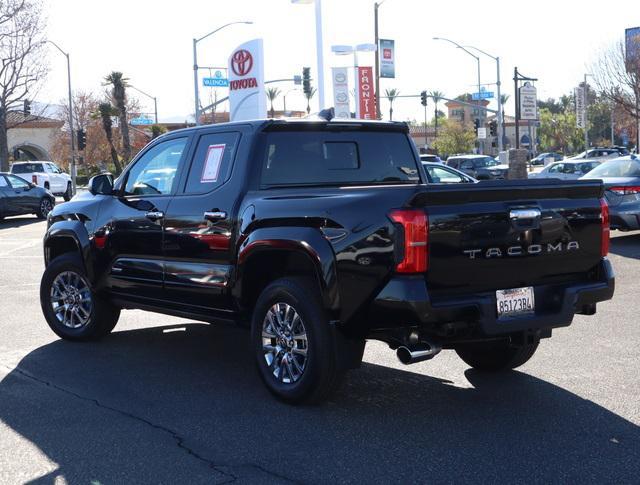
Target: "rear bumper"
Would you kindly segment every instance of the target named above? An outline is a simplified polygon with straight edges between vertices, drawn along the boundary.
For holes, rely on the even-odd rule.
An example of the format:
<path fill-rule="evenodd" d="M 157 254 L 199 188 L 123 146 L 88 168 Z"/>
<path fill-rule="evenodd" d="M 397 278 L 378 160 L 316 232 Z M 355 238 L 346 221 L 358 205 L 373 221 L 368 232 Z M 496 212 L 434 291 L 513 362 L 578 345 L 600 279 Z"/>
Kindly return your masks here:
<path fill-rule="evenodd" d="M 371 308 L 369 321 L 380 328 L 417 326 L 436 333 L 446 333 L 448 327 L 453 328 L 466 327 L 481 335 L 490 336 L 528 330 L 562 327 L 570 325 L 576 313 L 593 314 L 595 303 L 612 299 L 615 286 L 615 276 L 609 260 L 603 257 L 597 269 L 598 279 L 594 281 L 569 285 L 547 285 L 535 286 L 536 313 L 531 315 L 498 319 L 497 314 L 495 292 L 487 292 L 471 295 L 458 296 L 436 302 L 432 301 L 424 278 L 404 277 L 394 277 L 376 297 Z"/>
<path fill-rule="evenodd" d="M 619 211 L 614 207 L 610 207 L 610 223 L 611 229 L 616 229 L 624 231 L 635 230 L 640 230 L 640 214 L 637 209 L 630 211 Z"/>

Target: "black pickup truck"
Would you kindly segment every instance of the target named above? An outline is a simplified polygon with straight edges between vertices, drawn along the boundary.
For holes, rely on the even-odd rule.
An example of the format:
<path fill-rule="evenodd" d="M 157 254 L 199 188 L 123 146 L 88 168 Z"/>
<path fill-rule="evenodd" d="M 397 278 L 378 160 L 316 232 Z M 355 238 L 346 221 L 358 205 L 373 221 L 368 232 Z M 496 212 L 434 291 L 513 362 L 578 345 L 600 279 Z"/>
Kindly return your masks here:
<path fill-rule="evenodd" d="M 148 144 L 116 180 L 106 173 L 91 179 L 89 190 L 50 212 L 44 246 L 46 268 L 41 283 L 41 305 L 48 324 L 62 339 L 85 340 L 100 338 L 113 330 L 122 309 L 136 308 L 204 321 L 233 321 L 251 328 L 251 342 L 260 376 L 273 394 L 289 402 L 314 401 L 327 396 L 347 369 L 359 367 L 367 338 L 385 341 L 405 364 L 432 358 L 443 349 L 453 349 L 470 366 L 487 371 L 502 371 L 521 365 L 533 355 L 541 338 L 551 337 L 552 328 L 570 325 L 575 314 L 594 315 L 597 302 L 612 298 L 615 278 L 607 256 L 609 239 L 608 210 L 600 181 L 489 181 L 476 184 L 429 184 L 405 123 L 265 120 L 206 126 L 169 133 Z"/>

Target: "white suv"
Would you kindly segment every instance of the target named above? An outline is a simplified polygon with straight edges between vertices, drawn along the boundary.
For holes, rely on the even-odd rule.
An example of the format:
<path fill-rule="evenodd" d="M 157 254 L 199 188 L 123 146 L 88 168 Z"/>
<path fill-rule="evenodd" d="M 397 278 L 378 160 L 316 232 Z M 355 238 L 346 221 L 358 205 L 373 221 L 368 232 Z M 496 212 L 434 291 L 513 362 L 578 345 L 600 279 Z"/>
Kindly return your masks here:
<path fill-rule="evenodd" d="M 48 190 L 55 195 L 62 196 L 66 202 L 73 196 L 71 177 L 60 169 L 55 163 L 48 161 L 26 161 L 24 162 L 15 162 L 11 167 L 11 173 L 15 174 L 35 184 Z"/>

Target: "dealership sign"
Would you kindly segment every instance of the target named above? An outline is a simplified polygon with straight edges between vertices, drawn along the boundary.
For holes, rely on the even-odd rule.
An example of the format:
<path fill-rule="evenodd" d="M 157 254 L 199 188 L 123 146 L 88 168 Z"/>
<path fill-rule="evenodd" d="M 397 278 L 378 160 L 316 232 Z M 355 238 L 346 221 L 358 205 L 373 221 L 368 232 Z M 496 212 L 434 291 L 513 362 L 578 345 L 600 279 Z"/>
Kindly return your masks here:
<path fill-rule="evenodd" d="M 233 51 L 228 60 L 229 86 L 230 120 L 233 121 L 266 118 L 267 114 L 264 81 L 264 68 L 263 45 L 262 39 L 254 39 L 241 45 Z"/>
<path fill-rule="evenodd" d="M 340 119 L 349 119 L 351 115 L 349 103 L 349 97 L 348 74 L 346 67 L 334 67 L 332 70 L 332 78 L 334 102 L 334 108 L 335 118 Z"/>
<path fill-rule="evenodd" d="M 537 91 L 536 87 L 527 82 L 523 86 L 519 88 L 520 108 L 520 119 L 525 120 L 538 120 L 537 103 Z"/>
<path fill-rule="evenodd" d="M 362 119 L 375 119 L 376 117 L 375 97 L 373 85 L 373 72 L 372 67 L 368 66 L 363 67 L 357 67 L 357 97 L 358 101 L 357 106 L 357 118 Z"/>
<path fill-rule="evenodd" d="M 380 78 L 395 78 L 395 49 L 394 40 L 384 39 L 379 39 L 379 45 L 378 52 L 380 64 Z"/>

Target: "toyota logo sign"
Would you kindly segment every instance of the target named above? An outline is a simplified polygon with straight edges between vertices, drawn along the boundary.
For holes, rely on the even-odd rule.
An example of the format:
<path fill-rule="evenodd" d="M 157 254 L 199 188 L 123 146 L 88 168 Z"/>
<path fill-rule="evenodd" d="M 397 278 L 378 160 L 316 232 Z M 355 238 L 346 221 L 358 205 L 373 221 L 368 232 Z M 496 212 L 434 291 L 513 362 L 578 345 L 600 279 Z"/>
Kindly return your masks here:
<path fill-rule="evenodd" d="M 250 52 L 241 48 L 232 55 L 232 59 L 231 66 L 234 73 L 238 76 L 244 76 L 248 74 L 251 70 L 253 66 L 253 58 Z"/>

